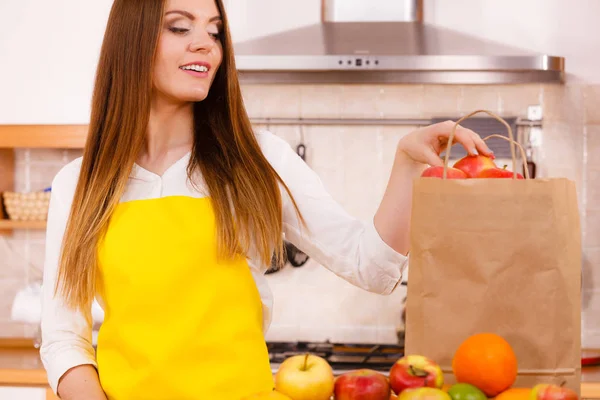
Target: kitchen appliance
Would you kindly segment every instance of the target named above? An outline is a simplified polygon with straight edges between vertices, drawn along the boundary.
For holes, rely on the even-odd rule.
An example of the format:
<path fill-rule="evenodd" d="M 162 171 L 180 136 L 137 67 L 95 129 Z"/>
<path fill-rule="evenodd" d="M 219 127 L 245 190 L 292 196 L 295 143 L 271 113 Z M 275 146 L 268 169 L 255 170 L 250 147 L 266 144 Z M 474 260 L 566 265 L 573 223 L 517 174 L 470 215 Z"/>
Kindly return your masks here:
<path fill-rule="evenodd" d="M 308 260 L 310 256 L 307 255 L 290 242 L 284 240 L 285 252 L 286 257 L 286 261 L 279 265 L 275 262 L 275 257 L 272 258 L 271 265 L 264 274 L 271 274 L 280 270 L 289 262 L 293 267 L 300 267 L 304 265 Z"/>
<path fill-rule="evenodd" d="M 308 353 L 320 356 L 326 360 L 331 366 L 336 375 L 355 369 L 366 368 L 376 370 L 387 376 L 390 369 L 395 362 L 404 355 L 404 347 L 403 342 L 398 344 L 341 343 L 331 342 L 327 341 L 323 342 L 311 342 L 300 341 L 296 342 L 267 342 L 268 351 L 271 365 L 273 372 L 276 372 L 280 364 L 289 357 Z"/>
<path fill-rule="evenodd" d="M 272 371 L 276 373 L 281 363 L 290 357 L 297 355 L 303 355 L 307 353 L 317 355 L 325 359 L 332 367 L 334 375 L 339 375 L 349 371 L 364 368 L 375 370 L 388 377 L 391 368 L 396 361 L 405 355 L 403 339 L 397 344 L 347 343 L 325 341 L 321 342 L 309 342 L 305 341 L 289 342 L 266 342 Z M 581 360 L 582 368 L 592 367 L 600 365 L 600 350 L 583 350 Z"/>
<path fill-rule="evenodd" d="M 507 46 L 426 23 L 423 18 L 423 0 L 322 0 L 321 21 L 316 24 L 273 34 L 248 41 L 233 43 L 240 80 L 247 83 L 402 83 L 483 84 L 537 82 L 563 82 L 565 58 Z"/>

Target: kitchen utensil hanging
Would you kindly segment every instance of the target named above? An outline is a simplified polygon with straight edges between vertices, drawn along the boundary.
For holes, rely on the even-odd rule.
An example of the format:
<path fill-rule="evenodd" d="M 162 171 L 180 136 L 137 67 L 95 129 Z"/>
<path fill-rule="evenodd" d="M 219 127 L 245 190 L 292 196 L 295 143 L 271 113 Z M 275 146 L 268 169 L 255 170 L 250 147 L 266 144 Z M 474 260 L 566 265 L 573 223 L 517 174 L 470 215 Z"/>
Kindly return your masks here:
<path fill-rule="evenodd" d="M 302 125 L 299 126 L 300 132 L 300 141 L 296 148 L 296 151 L 299 156 L 306 162 L 306 150 L 304 134 L 304 130 Z"/>
<path fill-rule="evenodd" d="M 283 269 L 288 262 L 295 268 L 303 266 L 308 260 L 309 256 L 303 252 L 290 242 L 284 240 L 286 256 L 286 261 L 279 265 L 275 262 L 274 256 L 270 265 L 265 274 L 271 274 Z M 304 132 L 303 126 L 299 125 L 300 139 L 299 143 L 296 147 L 297 154 L 306 162 L 306 150 Z"/>

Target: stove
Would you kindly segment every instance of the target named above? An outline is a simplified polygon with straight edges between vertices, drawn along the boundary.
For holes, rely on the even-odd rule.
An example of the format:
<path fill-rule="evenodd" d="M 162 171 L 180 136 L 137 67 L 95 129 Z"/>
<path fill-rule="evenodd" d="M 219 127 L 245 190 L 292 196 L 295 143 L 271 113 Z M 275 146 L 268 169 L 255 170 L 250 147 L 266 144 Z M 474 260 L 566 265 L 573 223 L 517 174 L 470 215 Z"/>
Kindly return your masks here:
<path fill-rule="evenodd" d="M 278 370 L 279 365 L 286 359 L 295 355 L 302 355 L 308 353 L 322 357 L 330 364 L 333 370 L 336 375 L 357 369 L 366 368 L 378 371 L 386 376 L 394 363 L 404 355 L 404 346 L 397 344 L 339 343 L 333 343 L 328 341 L 322 342 L 269 342 L 267 343 L 271 367 L 274 373 Z"/>

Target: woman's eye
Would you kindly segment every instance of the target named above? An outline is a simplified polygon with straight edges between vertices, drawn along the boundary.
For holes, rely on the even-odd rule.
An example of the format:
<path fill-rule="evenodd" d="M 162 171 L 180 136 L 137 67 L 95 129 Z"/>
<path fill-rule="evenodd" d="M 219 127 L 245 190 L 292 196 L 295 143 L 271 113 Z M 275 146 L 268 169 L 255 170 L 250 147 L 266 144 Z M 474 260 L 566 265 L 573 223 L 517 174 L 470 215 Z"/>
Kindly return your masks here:
<path fill-rule="evenodd" d="M 217 33 L 209 33 L 209 34 L 212 38 L 216 40 L 220 40 L 221 38 L 221 33 L 219 32 Z"/>
<path fill-rule="evenodd" d="M 189 31 L 189 29 L 183 28 L 174 27 L 170 27 L 169 30 L 174 33 L 179 34 L 185 33 Z"/>

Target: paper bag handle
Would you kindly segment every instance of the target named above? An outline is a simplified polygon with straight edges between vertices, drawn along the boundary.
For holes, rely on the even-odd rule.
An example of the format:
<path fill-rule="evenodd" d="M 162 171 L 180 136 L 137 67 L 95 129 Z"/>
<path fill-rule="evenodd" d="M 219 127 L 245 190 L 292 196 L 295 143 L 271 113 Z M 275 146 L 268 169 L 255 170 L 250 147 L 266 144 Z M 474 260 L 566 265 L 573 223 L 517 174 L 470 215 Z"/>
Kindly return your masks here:
<path fill-rule="evenodd" d="M 449 136 L 444 163 L 443 179 L 447 179 L 447 172 L 451 149 L 456 129 L 462 121 L 469 118 L 474 115 L 482 112 L 487 114 L 494 118 L 503 124 L 508 129 L 509 138 L 502 137 L 511 143 L 511 153 L 513 164 L 513 179 L 517 179 L 516 163 L 515 144 L 522 148 L 514 139 L 514 135 L 510 126 L 506 121 L 492 112 L 487 110 L 477 110 L 459 119 L 455 124 Z M 528 168 L 525 168 L 525 173 L 528 180 L 529 178 Z M 526 162 L 525 157 L 522 161 Z M 488 138 L 492 136 L 491 134 Z M 497 135 L 499 137 L 503 136 Z"/>
<path fill-rule="evenodd" d="M 529 169 L 527 167 L 526 153 L 521 144 L 504 136 L 496 134 L 492 134 L 482 139 L 485 141 L 493 137 L 500 138 L 510 142 L 517 146 L 519 148 L 523 162 L 524 168 L 524 174 L 526 179 L 530 179 Z M 513 178 L 515 174 L 513 170 Z M 513 161 L 513 165 L 515 163 L 514 159 Z"/>

